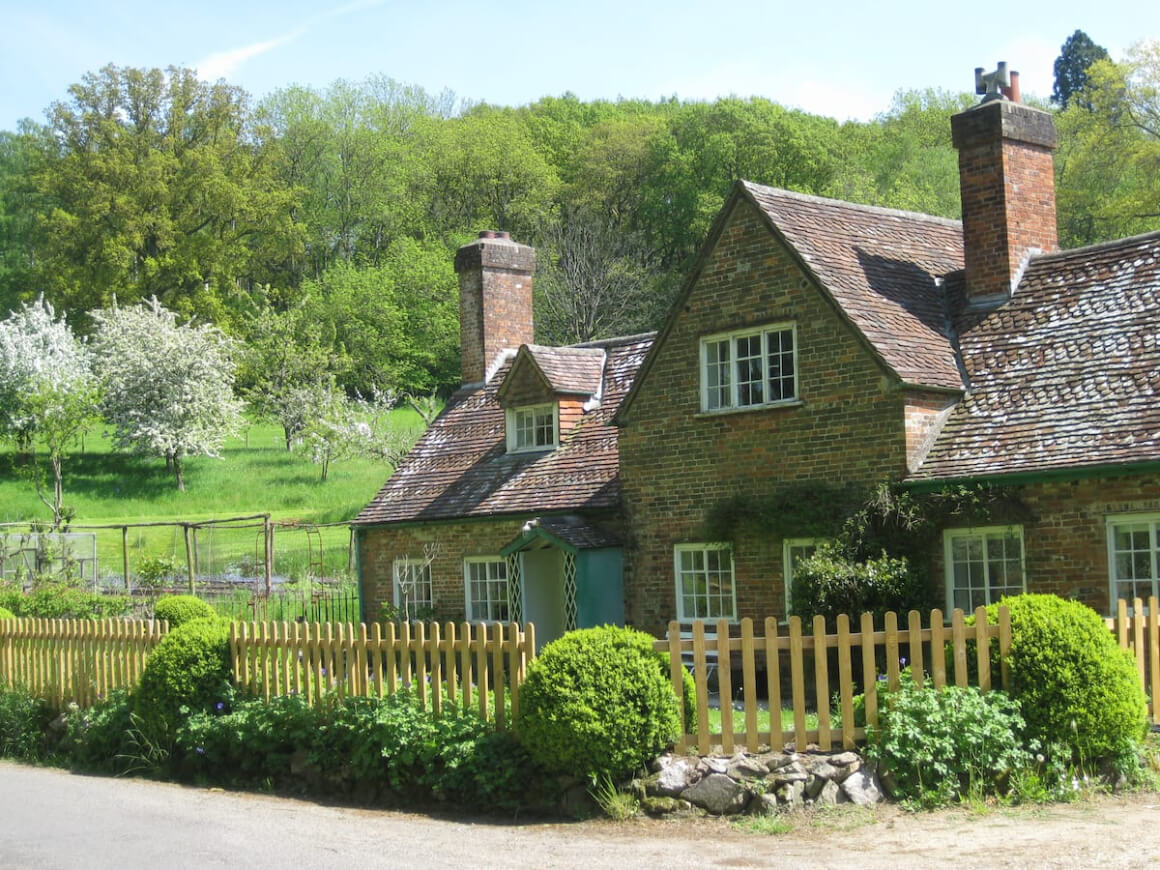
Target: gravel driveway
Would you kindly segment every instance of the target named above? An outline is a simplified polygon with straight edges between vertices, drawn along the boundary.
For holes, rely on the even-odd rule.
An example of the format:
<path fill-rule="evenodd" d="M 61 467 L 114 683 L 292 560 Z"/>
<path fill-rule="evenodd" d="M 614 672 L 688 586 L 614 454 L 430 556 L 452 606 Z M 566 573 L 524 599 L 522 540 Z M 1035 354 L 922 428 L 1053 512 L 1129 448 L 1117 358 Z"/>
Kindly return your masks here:
<path fill-rule="evenodd" d="M 326 806 L 304 801 L 140 781 L 88 777 L 0 762 L 0 868 L 134 869 L 275 866 L 302 868 L 593 868 L 795 867 L 928 868 L 937 865 L 960 867 L 1160 867 L 1160 794 L 1139 794 L 1043 808 L 910 814 L 893 807 L 798 816 L 791 832 L 772 836 L 739 830 L 724 820 L 549 823 L 534 821 L 440 819 L 424 815 Z"/>

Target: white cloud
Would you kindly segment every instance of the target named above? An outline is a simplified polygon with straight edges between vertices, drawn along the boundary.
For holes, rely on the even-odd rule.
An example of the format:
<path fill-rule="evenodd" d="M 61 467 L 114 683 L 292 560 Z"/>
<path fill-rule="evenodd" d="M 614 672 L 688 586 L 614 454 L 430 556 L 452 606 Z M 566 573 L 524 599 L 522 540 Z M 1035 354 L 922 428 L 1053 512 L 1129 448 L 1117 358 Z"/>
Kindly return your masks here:
<path fill-rule="evenodd" d="M 221 78 L 230 78 L 236 69 L 248 60 L 288 43 L 305 33 L 304 27 L 297 30 L 274 39 L 255 43 L 223 52 L 214 53 L 194 65 L 200 77 L 207 81 L 215 81 Z"/>
<path fill-rule="evenodd" d="M 308 19 L 305 24 L 280 36 L 222 52 L 213 53 L 194 65 L 203 80 L 214 81 L 220 78 L 230 78 L 239 67 L 251 59 L 294 41 L 307 34 L 312 26 L 320 22 L 340 17 L 382 5 L 385 0 L 356 0 L 341 7 L 323 12 Z"/>

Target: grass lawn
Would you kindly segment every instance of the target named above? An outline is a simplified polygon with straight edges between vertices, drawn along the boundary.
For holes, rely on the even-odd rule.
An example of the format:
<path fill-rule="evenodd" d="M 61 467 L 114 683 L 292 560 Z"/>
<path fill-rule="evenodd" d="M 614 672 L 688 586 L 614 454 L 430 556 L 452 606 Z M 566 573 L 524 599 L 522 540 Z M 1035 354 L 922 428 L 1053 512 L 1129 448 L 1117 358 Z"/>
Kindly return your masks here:
<path fill-rule="evenodd" d="M 722 731 L 722 711 L 717 708 L 709 708 L 709 733 L 719 735 Z M 746 728 L 745 715 L 744 710 L 732 709 L 733 733 L 743 733 Z M 767 733 L 770 729 L 770 710 L 760 708 L 757 712 L 757 731 Z M 781 710 L 782 731 L 792 731 L 794 727 L 794 714 L 792 708 L 786 708 Z M 806 715 L 806 729 L 816 729 L 818 725 L 817 713 L 810 713 Z"/>
<path fill-rule="evenodd" d="M 196 521 L 268 513 L 278 522 L 312 524 L 341 523 L 352 519 L 372 497 L 391 472 L 389 465 L 357 458 L 331 464 L 327 482 L 320 481 L 320 468 L 300 454 L 286 452 L 280 426 L 256 421 L 225 445 L 221 459 L 194 457 L 185 460 L 186 492 L 179 492 L 162 459 L 116 452 L 99 430 L 90 433 L 64 462 L 64 503 L 75 510 L 73 526 L 112 525 L 168 521 Z M 280 528 L 275 534 L 275 572 L 288 576 L 318 575 L 319 549 L 327 576 L 346 569 L 349 530 L 341 526 L 312 533 Z M 197 542 L 200 573 L 217 573 L 262 559 L 261 528 L 200 530 Z M 38 499 L 33 483 L 23 473 L 13 449 L 0 452 L 0 522 L 48 521 L 52 514 Z M 174 557 L 184 572 L 186 544 L 180 527 L 129 529 L 131 571 L 143 556 Z M 122 574 L 122 532 L 115 530 L 96 532 L 101 574 Z M 423 423 L 411 409 L 401 408 L 392 413 L 392 424 L 419 432 Z"/>

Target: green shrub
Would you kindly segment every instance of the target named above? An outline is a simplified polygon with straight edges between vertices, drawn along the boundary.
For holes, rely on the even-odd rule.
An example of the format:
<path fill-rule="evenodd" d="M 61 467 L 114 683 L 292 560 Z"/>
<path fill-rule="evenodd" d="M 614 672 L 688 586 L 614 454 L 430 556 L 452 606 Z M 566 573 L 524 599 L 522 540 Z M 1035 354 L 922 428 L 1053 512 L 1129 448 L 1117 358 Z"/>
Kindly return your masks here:
<path fill-rule="evenodd" d="M 1146 700 L 1131 654 L 1120 648 L 1101 617 L 1088 606 L 1052 595 L 1030 594 L 1004 598 L 999 604 L 1009 607 L 1011 617 L 1011 645 L 1009 659 L 1009 692 L 1022 706 L 1028 737 L 1039 741 L 1043 746 L 1064 745 L 1070 749 L 1074 764 L 1107 758 L 1134 765 L 1135 751 L 1147 728 Z M 988 607 L 988 621 L 998 621 L 998 604 Z"/>
<path fill-rule="evenodd" d="M 1030 766 L 1033 756 L 1022 747 L 1020 734 L 1024 725 L 1018 703 L 1000 691 L 982 692 L 976 687 L 918 688 L 911 679 L 904 679 L 897 691 L 882 694 L 878 726 L 868 729 L 867 756 L 880 760 L 889 775 L 895 796 L 930 806 L 946 803 L 968 794 L 981 795 L 1006 790 L 1009 776 Z"/>
<path fill-rule="evenodd" d="M 878 617 L 888 611 L 905 612 L 911 609 L 924 609 L 929 602 L 929 593 L 919 577 L 911 569 L 907 558 L 892 558 L 884 552 L 877 558 L 855 563 L 846 558 L 836 544 L 830 542 L 820 545 L 816 551 L 795 565 L 791 596 L 791 611 L 806 621 L 820 614 L 832 624 L 837 615 L 844 613 L 856 621 L 862 612 L 872 612 Z"/>
<path fill-rule="evenodd" d="M 0 592 L 0 605 L 19 617 L 34 618 L 70 618 L 93 619 L 125 616 L 131 609 L 131 601 L 125 596 L 112 596 L 88 592 L 81 588 L 59 583 L 43 583 L 26 594 L 16 589 L 10 589 Z"/>
<path fill-rule="evenodd" d="M 0 756 L 27 761 L 36 761 L 42 758 L 44 751 L 46 730 L 52 715 L 49 706 L 45 700 L 35 697 L 20 689 L 0 689 Z"/>
<path fill-rule="evenodd" d="M 171 630 L 195 619 L 211 618 L 217 616 L 212 606 L 193 595 L 174 595 L 161 597 L 156 603 L 154 609 L 154 618 L 166 620 Z"/>
<path fill-rule="evenodd" d="M 15 614 L 11 611 L 4 607 L 0 606 L 0 619 L 14 619 L 16 618 Z"/>
<path fill-rule="evenodd" d="M 174 733 L 176 724 L 184 717 L 182 707 L 192 712 L 214 709 L 229 695 L 231 667 L 228 644 L 229 623 L 213 618 L 191 621 L 168 633 L 147 660 L 135 698 L 134 708 L 144 726 L 155 736 Z"/>
<path fill-rule="evenodd" d="M 302 695 L 274 696 L 268 703 L 264 699 L 228 697 L 214 704 L 213 710 L 193 712 L 178 726 L 175 737 L 182 773 L 195 779 L 237 785 L 261 783 L 267 779 L 279 782 L 289 777 L 291 757 L 299 750 L 309 750 L 318 732 L 320 717 L 318 712 Z"/>
<path fill-rule="evenodd" d="M 545 646 L 540 656 L 531 663 L 520 696 L 519 737 L 535 761 L 551 770 L 591 777 L 606 775 L 618 778 L 636 770 L 677 739 L 679 726 L 677 702 L 667 676 L 667 661 L 662 670 L 648 640 L 647 649 L 638 631 L 607 626 L 571 632 Z"/>
<path fill-rule="evenodd" d="M 132 720 L 133 701 L 127 691 L 118 689 L 90 708 L 82 709 L 71 706 L 64 713 L 65 730 L 56 751 L 71 768 L 87 772 L 121 774 L 132 766 L 132 756 L 136 748 L 129 737 L 134 726 Z"/>

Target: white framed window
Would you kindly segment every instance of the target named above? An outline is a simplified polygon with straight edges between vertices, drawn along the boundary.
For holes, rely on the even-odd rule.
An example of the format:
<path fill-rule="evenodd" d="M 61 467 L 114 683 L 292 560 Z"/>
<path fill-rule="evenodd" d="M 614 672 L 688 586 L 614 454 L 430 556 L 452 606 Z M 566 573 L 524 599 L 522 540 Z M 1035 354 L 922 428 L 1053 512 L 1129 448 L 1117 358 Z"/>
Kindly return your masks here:
<path fill-rule="evenodd" d="M 404 556 L 393 560 L 393 578 L 395 606 L 399 608 L 400 615 L 410 619 L 421 618 L 420 614 L 429 615 L 433 609 L 433 597 L 431 577 L 430 562 L 424 558 Z"/>
<path fill-rule="evenodd" d="M 506 416 L 507 452 L 517 452 L 555 448 L 558 440 L 558 409 L 555 403 L 543 404 L 507 409 Z"/>
<path fill-rule="evenodd" d="M 508 592 L 508 572 L 506 560 L 501 557 L 467 557 L 464 561 L 466 615 L 469 621 L 506 622 L 510 619 Z"/>
<path fill-rule="evenodd" d="M 783 582 L 785 595 L 786 613 L 790 612 L 791 593 L 794 574 L 797 563 L 811 555 L 816 551 L 819 545 L 823 543 L 823 539 L 817 538 L 788 538 L 783 540 Z"/>
<path fill-rule="evenodd" d="M 690 543 L 675 545 L 674 558 L 678 620 L 683 621 L 724 618 L 736 621 L 736 602 L 732 548 L 728 543 Z"/>
<path fill-rule="evenodd" d="M 1026 591 L 1022 526 L 994 526 L 965 529 L 953 529 L 944 531 L 944 553 L 948 610 L 956 608 L 969 612 L 978 606 L 994 603 L 1004 596 L 1021 594 Z"/>
<path fill-rule="evenodd" d="M 1110 592 L 1110 608 L 1114 613 L 1117 599 L 1125 599 L 1130 605 L 1133 598 L 1140 597 L 1146 602 L 1149 596 L 1160 596 L 1160 514 L 1130 514 L 1107 517 L 1107 534 Z"/>
<path fill-rule="evenodd" d="M 701 367 L 701 407 L 703 411 L 765 406 L 797 400 L 796 332 L 794 324 L 775 324 L 754 329 L 714 335 L 702 338 L 700 347 Z"/>

